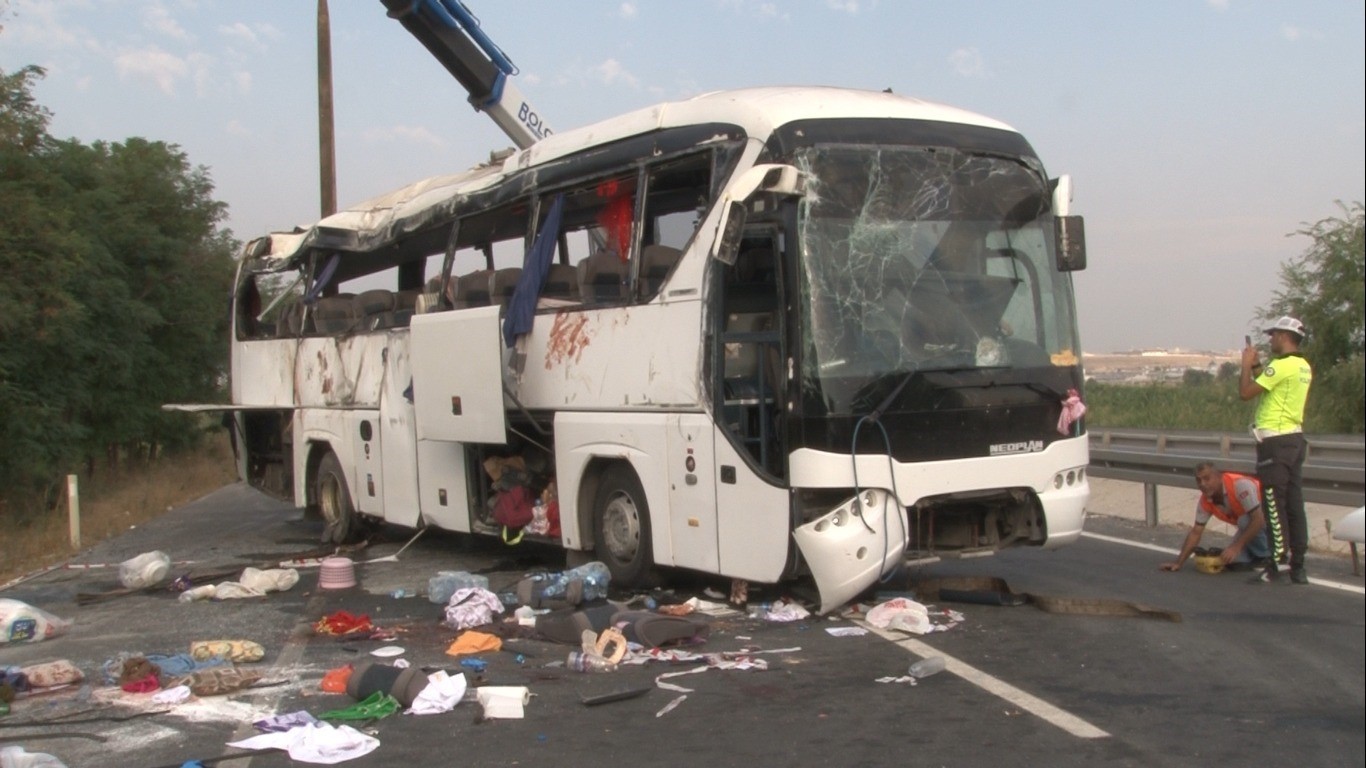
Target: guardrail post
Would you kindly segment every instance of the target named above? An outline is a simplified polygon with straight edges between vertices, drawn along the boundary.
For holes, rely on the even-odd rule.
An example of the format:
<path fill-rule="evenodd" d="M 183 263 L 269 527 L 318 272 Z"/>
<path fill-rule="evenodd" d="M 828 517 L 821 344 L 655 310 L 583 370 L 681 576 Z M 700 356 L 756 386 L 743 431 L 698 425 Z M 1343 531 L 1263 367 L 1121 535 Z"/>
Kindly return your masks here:
<path fill-rule="evenodd" d="M 1159 521 L 1158 498 L 1158 485 L 1153 483 L 1144 483 L 1145 520 L 1148 527 L 1156 527 Z"/>

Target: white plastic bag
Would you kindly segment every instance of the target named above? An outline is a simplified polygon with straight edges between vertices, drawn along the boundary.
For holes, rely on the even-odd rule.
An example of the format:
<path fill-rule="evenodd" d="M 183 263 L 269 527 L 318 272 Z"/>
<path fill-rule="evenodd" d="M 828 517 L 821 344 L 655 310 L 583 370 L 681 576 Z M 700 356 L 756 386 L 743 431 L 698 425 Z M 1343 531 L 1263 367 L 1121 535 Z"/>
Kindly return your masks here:
<path fill-rule="evenodd" d="M 70 628 L 71 622 L 20 601 L 9 599 L 0 599 L 0 644 L 9 643 L 36 642 L 62 634 Z"/>
<path fill-rule="evenodd" d="M 887 601 L 869 610 L 867 616 L 867 621 L 874 626 L 904 631 L 916 634 L 924 634 L 935 631 L 925 606 L 915 601 L 898 597 Z"/>
<path fill-rule="evenodd" d="M 297 584 L 299 580 L 299 574 L 297 569 L 271 569 L 263 570 L 247 567 L 240 576 L 240 583 L 250 589 L 258 590 L 262 593 L 266 593 L 278 591 L 287 591 Z"/>
<path fill-rule="evenodd" d="M 168 574 L 171 563 L 169 556 L 160 551 L 153 551 L 139 555 L 120 564 L 119 573 L 120 583 L 127 589 L 139 589 L 154 586 L 163 580 Z"/>
<path fill-rule="evenodd" d="M 66 764 L 50 754 L 46 753 L 28 752 L 21 746 L 0 747 L 0 768 L 67 768 Z"/>

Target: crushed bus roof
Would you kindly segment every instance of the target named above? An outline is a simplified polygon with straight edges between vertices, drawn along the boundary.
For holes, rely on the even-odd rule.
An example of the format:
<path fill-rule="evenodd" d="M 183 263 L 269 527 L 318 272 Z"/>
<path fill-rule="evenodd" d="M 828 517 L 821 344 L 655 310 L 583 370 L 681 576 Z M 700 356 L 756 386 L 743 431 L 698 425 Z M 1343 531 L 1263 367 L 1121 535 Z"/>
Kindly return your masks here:
<path fill-rule="evenodd" d="M 1015 130 L 1004 123 L 964 110 L 891 93 L 830 87 L 765 87 L 712 92 L 677 102 L 661 103 L 583 127 L 558 133 L 508 156 L 503 162 L 484 164 L 460 173 L 432 177 L 359 203 L 319 221 L 308 229 L 273 233 L 250 242 L 243 253 L 265 270 L 286 268 L 314 248 L 348 251 L 367 251 L 451 216 L 464 199 L 526 169 L 537 167 L 586 149 L 662 129 L 692 125 L 725 124 L 737 125 L 750 137 L 767 137 L 775 128 L 794 121 L 838 115 L 842 118 L 886 118 L 949 122 L 1011 131 Z"/>

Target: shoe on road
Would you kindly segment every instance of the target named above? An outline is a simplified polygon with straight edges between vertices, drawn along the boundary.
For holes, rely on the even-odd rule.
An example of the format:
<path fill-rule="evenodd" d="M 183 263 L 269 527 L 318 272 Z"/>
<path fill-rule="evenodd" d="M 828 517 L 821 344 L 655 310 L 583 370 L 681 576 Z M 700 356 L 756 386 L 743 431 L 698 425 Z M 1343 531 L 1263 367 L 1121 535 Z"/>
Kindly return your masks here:
<path fill-rule="evenodd" d="M 1296 568 L 1292 568 L 1290 574 L 1290 580 L 1296 584 L 1308 584 L 1309 582 L 1306 571 L 1304 567 L 1298 567 Z"/>
<path fill-rule="evenodd" d="M 1274 564 L 1268 566 L 1251 578 L 1248 582 L 1250 584 L 1255 584 L 1278 583 L 1280 574 L 1277 568 Z"/>

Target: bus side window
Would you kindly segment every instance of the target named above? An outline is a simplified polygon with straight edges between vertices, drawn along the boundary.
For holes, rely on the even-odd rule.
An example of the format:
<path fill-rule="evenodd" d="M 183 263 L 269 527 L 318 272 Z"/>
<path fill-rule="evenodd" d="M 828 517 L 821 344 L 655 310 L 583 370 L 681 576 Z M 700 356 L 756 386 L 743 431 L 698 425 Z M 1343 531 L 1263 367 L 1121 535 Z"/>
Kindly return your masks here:
<path fill-rule="evenodd" d="M 640 301 L 649 301 L 660 291 L 695 234 L 703 214 L 709 206 L 710 196 L 712 156 L 709 151 L 678 159 L 668 160 L 650 168 L 647 179 L 640 268 L 638 276 L 637 294 Z"/>
<path fill-rule="evenodd" d="M 575 270 L 573 298 L 581 300 L 584 304 L 607 305 L 624 303 L 629 299 L 630 257 L 635 235 L 634 216 L 637 182 L 636 175 L 624 175 L 597 181 L 565 191 L 565 199 L 559 239 L 563 247 L 559 251 L 561 262 Z"/>

